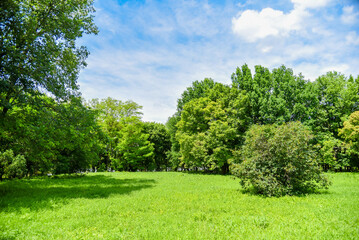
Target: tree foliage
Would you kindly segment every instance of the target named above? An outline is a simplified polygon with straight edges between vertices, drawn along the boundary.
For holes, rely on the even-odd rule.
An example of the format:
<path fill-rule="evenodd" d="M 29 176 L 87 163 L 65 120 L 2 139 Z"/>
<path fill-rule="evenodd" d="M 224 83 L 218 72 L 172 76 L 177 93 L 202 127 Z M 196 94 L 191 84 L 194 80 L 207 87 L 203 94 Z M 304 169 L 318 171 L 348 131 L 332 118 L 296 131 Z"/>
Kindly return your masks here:
<path fill-rule="evenodd" d="M 158 170 L 165 169 L 167 170 L 170 167 L 168 159 L 168 153 L 169 153 L 171 149 L 171 145 L 170 136 L 164 124 L 153 122 L 145 122 L 143 126 L 144 132 L 148 134 L 149 135 L 148 139 L 151 144 L 153 144 L 153 157 L 154 169 Z"/>
<path fill-rule="evenodd" d="M 108 97 L 108 98 L 100 100 L 96 99 L 91 100 L 88 104 L 92 108 L 96 110 L 98 114 L 97 116 L 98 122 L 102 129 L 105 135 L 102 142 L 102 147 L 103 151 L 101 157 L 101 162 L 98 163 L 97 166 L 105 165 L 105 169 L 112 167 L 114 169 L 132 171 L 140 169 L 148 169 L 153 153 L 153 146 L 148 140 L 149 134 L 145 133 L 143 124 L 141 120 L 142 111 L 141 113 L 142 106 L 132 101 L 127 101 L 125 102 Z"/>
<path fill-rule="evenodd" d="M 1 0 L 0 5 L 0 105 L 3 118 L 16 101 L 18 105 L 25 95 L 34 93 L 34 90 L 45 90 L 60 98 L 68 96 L 78 89 L 76 82 L 80 69 L 86 65 L 85 60 L 88 54 L 87 48 L 76 46 L 76 39 L 86 34 L 98 33 L 93 21 L 93 14 L 92 0 L 45 1 L 15 0 Z"/>
<path fill-rule="evenodd" d="M 344 126 L 343 128 L 339 130 L 339 135 L 342 136 L 349 146 L 350 153 L 352 154 L 351 157 L 351 161 L 350 166 L 354 166 L 358 168 L 359 168 L 359 111 L 355 111 L 350 115 L 348 120 L 344 122 Z"/>
<path fill-rule="evenodd" d="M 12 150 L 7 150 L 4 152 L 0 152 L 0 180 L 1 182 L 3 176 L 5 176 L 8 178 L 20 178 L 25 176 L 27 170 L 26 169 L 26 161 L 23 155 L 17 155 L 15 156 Z"/>
<path fill-rule="evenodd" d="M 99 126 L 98 128 L 94 112 L 83 106 L 81 99 L 74 97 L 67 101 L 57 102 L 53 98 L 40 94 L 36 96 L 27 95 L 27 105 L 22 104 L 17 107 L 13 107 L 5 120 L 5 125 L 2 129 L 1 135 L 3 151 L 10 149 L 25 156 L 27 168 L 30 174 L 51 172 L 58 173 L 69 173 L 74 172 L 88 168 L 93 161 L 96 161 L 99 149 L 98 142 Z"/>
<path fill-rule="evenodd" d="M 217 84 L 207 92 L 208 97 L 194 99 L 185 104 L 181 114 L 181 119 L 177 125 L 178 129 L 176 135 L 178 141 L 180 146 L 180 157 L 181 163 L 184 168 L 199 168 L 211 171 L 217 171 L 221 170 L 224 173 L 228 172 L 229 161 L 232 157 L 233 150 L 238 147 L 247 125 L 247 118 L 245 113 L 247 110 L 247 98 L 236 90 L 222 84 Z"/>

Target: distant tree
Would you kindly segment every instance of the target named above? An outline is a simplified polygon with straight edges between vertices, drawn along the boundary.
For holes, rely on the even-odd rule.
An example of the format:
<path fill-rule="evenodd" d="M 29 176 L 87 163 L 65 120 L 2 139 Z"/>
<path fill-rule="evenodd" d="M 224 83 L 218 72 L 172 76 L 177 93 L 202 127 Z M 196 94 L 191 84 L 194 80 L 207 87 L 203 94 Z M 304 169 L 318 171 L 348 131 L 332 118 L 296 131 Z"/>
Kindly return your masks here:
<path fill-rule="evenodd" d="M 337 138 L 338 138 L 338 129 L 343 127 L 343 120 L 353 112 L 359 110 L 359 95 L 357 94 L 359 91 L 359 76 L 356 81 L 351 77 L 348 79 L 343 75 L 336 72 L 328 72 L 328 73 L 317 78 L 314 84 L 314 89 L 313 89 L 318 100 L 318 104 L 315 111 L 313 112 L 311 126 L 314 132 L 318 135 L 322 136 L 330 134 Z"/>
<path fill-rule="evenodd" d="M 344 138 L 345 141 L 349 144 L 350 150 L 353 155 L 351 161 L 353 162 L 349 165 L 359 168 L 359 111 L 355 111 L 357 112 L 354 112 L 350 115 L 348 120 L 344 122 L 344 126 L 343 128 L 339 130 L 339 135 Z"/>
<path fill-rule="evenodd" d="M 97 111 L 97 116 L 98 122 L 102 129 L 105 135 L 102 145 L 102 160 L 98 163 L 98 167 L 105 168 L 104 170 L 110 167 L 114 169 L 130 171 L 138 170 L 147 170 L 155 164 L 153 157 L 154 152 L 153 144 L 149 140 L 149 135 L 144 128 L 144 124 L 141 120 L 142 111 L 141 113 L 142 106 L 132 101 L 125 101 L 125 102 L 108 97 L 108 98 L 100 100 L 94 99 L 87 103 L 92 108 Z"/>
<path fill-rule="evenodd" d="M 15 0 L 1 0 L 0 5 L 0 100 L 1 116 L 4 117 L 15 101 L 19 103 L 26 93 L 32 94 L 36 90 L 44 90 L 59 98 L 63 98 L 72 94 L 78 87 L 76 82 L 80 69 L 86 65 L 85 60 L 88 54 L 86 47 L 78 47 L 75 42 L 77 38 L 81 37 L 85 34 L 98 33 L 93 21 L 93 14 L 92 0 L 45 1 Z"/>
<path fill-rule="evenodd" d="M 320 142 L 319 146 L 321 147 L 319 153 L 320 155 L 319 162 L 324 169 L 325 170 L 335 170 L 335 171 L 347 169 L 345 168 L 350 167 L 350 163 L 351 157 L 346 145 L 342 140 L 329 136 L 327 136 L 324 140 Z"/>
<path fill-rule="evenodd" d="M 120 159 L 120 153 L 118 149 L 118 145 L 121 139 L 120 138 L 121 131 L 125 128 L 127 124 L 138 124 L 141 120 L 142 113 L 141 110 L 143 107 L 132 101 L 128 101 L 124 102 L 109 97 L 101 100 L 97 99 L 93 99 L 86 103 L 88 106 L 97 112 L 97 120 L 104 134 L 102 143 L 102 147 L 101 162 L 99 162 L 97 168 L 104 163 L 106 169 L 112 166 L 117 166 Z"/>
<path fill-rule="evenodd" d="M 232 165 L 232 173 L 240 178 L 242 186 L 247 190 L 253 188 L 257 193 L 269 196 L 279 196 L 288 194 L 290 195 L 310 191 L 319 188 L 326 188 L 329 183 L 326 178 L 322 175 L 313 148 L 309 141 L 313 138 L 310 131 L 299 122 L 291 122 L 279 126 L 273 125 L 253 125 L 246 134 L 246 140 L 237 163 Z"/>
<path fill-rule="evenodd" d="M 180 146 L 176 136 L 177 129 L 177 125 L 180 120 L 183 109 L 185 104 L 195 99 L 208 96 L 209 90 L 213 88 L 215 84 L 214 80 L 210 78 L 206 78 L 201 81 L 194 81 L 191 86 L 186 89 L 181 95 L 181 96 L 177 101 L 177 110 L 175 114 L 168 119 L 166 126 L 169 132 L 171 141 L 171 151 L 167 154 L 169 158 L 171 163 L 171 167 L 175 168 L 179 167 L 180 163 Z"/>
<path fill-rule="evenodd" d="M 120 155 L 117 168 L 127 171 L 143 170 L 147 170 L 155 163 L 153 159 L 154 150 L 153 145 L 155 145 L 148 140 L 149 134 L 144 133 L 143 127 L 143 123 L 139 121 L 139 122 L 128 124 L 121 129 L 119 133 L 119 142 L 116 149 L 117 149 Z"/>
<path fill-rule="evenodd" d="M 169 117 L 166 123 L 166 127 L 170 137 L 171 147 L 170 151 L 168 152 L 167 153 L 167 159 L 168 157 L 170 163 L 170 167 L 173 169 L 177 169 L 180 165 L 180 145 L 177 139 L 176 138 L 176 134 L 178 129 L 177 124 L 180 120 L 180 116 L 177 113 L 170 117 Z"/>
<path fill-rule="evenodd" d="M 145 122 L 143 126 L 144 130 L 145 133 L 149 135 L 148 139 L 151 144 L 152 142 L 154 148 L 153 155 L 153 161 L 157 170 L 166 169 L 169 167 L 169 163 L 167 154 L 171 149 L 171 145 L 170 136 L 164 124 L 152 122 Z"/>
<path fill-rule="evenodd" d="M 248 122 L 245 114 L 247 110 L 247 98 L 236 89 L 232 89 L 222 84 L 216 83 L 216 85 L 207 93 L 208 97 L 195 99 L 185 104 L 181 115 L 181 119 L 177 125 L 178 128 L 176 136 L 180 146 L 181 162 L 185 168 L 200 168 L 225 173 L 228 171 L 229 162 L 232 157 L 232 152 L 239 146 Z"/>

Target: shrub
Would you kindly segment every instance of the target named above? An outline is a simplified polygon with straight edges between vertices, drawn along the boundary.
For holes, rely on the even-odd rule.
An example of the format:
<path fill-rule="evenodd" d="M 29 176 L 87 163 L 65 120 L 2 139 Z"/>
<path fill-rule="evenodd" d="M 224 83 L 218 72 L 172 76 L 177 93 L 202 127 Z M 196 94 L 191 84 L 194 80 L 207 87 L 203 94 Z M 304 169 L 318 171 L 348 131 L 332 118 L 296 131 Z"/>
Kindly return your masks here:
<path fill-rule="evenodd" d="M 262 194 L 268 196 L 276 196 L 298 194 L 314 190 L 320 188 L 327 188 L 330 182 L 321 174 L 321 170 L 316 160 L 315 152 L 310 142 L 312 136 L 309 130 L 299 122 L 291 122 L 286 124 L 278 126 L 274 125 L 254 125 L 247 131 L 245 143 L 241 151 L 239 163 L 232 165 L 232 173 L 241 179 L 241 185 L 247 190 L 253 188 L 256 193 Z"/>
<path fill-rule="evenodd" d="M 11 149 L 1 153 L 0 154 L 0 179 L 1 181 L 3 175 L 9 178 L 20 178 L 25 176 L 26 172 L 26 161 L 23 155 L 17 155 L 16 157 Z"/>

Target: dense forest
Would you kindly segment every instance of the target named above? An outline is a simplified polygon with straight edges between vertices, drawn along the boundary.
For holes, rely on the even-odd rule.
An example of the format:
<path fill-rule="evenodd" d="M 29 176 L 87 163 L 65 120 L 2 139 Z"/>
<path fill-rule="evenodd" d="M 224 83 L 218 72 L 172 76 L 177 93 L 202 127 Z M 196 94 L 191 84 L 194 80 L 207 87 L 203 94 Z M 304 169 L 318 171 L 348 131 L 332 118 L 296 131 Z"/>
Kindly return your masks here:
<path fill-rule="evenodd" d="M 231 84 L 226 85 L 210 79 L 195 81 L 179 97 L 175 114 L 169 118 L 166 124 L 141 121 L 142 107 L 135 102 L 109 98 L 88 100 L 82 99 L 77 82 L 79 71 L 86 66 L 87 48 L 76 45 L 76 40 L 86 34 L 95 34 L 99 31 L 93 23 L 93 1 L 74 1 L 75 4 L 20 1 L 5 0 L 0 3 L 1 36 L 0 71 L 0 179 L 49 174 L 71 173 L 85 171 L 200 171 L 226 174 L 246 157 L 245 151 L 252 126 L 271 126 L 269 132 L 281 131 L 280 125 L 295 122 L 310 131 L 309 144 L 313 147 L 315 156 L 323 170 L 342 171 L 357 171 L 359 166 L 359 114 L 359 77 L 348 76 L 335 72 L 329 72 L 311 82 L 301 75 L 294 75 L 292 69 L 283 66 L 270 70 L 262 66 L 255 66 L 253 74 L 247 64 L 237 68 L 231 77 Z"/>

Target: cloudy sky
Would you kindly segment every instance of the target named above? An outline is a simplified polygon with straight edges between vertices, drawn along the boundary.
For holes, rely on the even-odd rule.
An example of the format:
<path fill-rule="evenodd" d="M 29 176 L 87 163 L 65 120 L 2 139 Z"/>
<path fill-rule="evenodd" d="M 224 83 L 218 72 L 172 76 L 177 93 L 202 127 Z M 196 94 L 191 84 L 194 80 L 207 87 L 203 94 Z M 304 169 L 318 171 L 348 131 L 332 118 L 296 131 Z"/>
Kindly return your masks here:
<path fill-rule="evenodd" d="M 176 110 L 176 102 L 180 95 L 194 81 L 209 77 L 219 82 L 230 84 L 230 77 L 237 67 L 246 63 L 253 69 L 255 65 L 261 65 L 271 69 L 284 65 L 293 69 L 295 74 L 302 73 L 306 79 L 312 80 L 328 71 L 334 70 L 347 75 L 359 76 L 359 0 L 275 0 L 271 1 L 247 0 L 213 0 L 183 1 L 179 0 L 157 1 L 95 0 L 95 22 L 101 32 L 96 36 L 86 36 L 78 42 L 88 47 L 91 53 L 87 61 L 89 66 L 81 72 L 79 79 L 80 89 L 85 99 L 110 97 L 125 101 L 132 100 L 143 106 L 143 120 L 165 123 Z"/>

